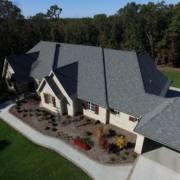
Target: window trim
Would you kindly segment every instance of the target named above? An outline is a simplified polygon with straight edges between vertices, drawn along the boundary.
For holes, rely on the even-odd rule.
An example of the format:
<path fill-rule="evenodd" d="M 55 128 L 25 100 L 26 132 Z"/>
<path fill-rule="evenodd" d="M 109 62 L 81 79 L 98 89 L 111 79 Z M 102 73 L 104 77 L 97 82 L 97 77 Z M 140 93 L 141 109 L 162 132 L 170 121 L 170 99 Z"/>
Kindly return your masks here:
<path fill-rule="evenodd" d="M 92 102 L 87 102 L 86 109 L 92 112 L 95 112 L 95 104 L 91 103 Z"/>

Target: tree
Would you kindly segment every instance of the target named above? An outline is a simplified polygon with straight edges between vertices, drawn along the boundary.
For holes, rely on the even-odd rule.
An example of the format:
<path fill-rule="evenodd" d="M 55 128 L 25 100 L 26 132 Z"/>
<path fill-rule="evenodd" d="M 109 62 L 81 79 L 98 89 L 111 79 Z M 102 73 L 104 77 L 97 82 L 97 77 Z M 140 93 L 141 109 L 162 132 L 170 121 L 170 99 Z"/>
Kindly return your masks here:
<path fill-rule="evenodd" d="M 47 12 L 46 16 L 51 19 L 59 19 L 59 17 L 62 11 L 62 8 L 60 8 L 56 5 L 52 5 L 50 8 L 50 9 L 47 10 Z"/>
<path fill-rule="evenodd" d="M 0 62 L 1 60 L 0 67 L 0 75 L 2 72 L 2 67 L 3 61 L 5 56 L 13 55 L 17 52 L 19 52 L 19 48 L 16 43 L 20 40 L 19 37 L 19 30 L 21 29 L 22 21 L 24 18 L 22 14 L 21 13 L 21 9 L 15 5 L 10 1 L 6 0 L 0 0 L 0 25 L 1 23 L 0 30 L 0 50 L 1 48 L 0 55 Z"/>

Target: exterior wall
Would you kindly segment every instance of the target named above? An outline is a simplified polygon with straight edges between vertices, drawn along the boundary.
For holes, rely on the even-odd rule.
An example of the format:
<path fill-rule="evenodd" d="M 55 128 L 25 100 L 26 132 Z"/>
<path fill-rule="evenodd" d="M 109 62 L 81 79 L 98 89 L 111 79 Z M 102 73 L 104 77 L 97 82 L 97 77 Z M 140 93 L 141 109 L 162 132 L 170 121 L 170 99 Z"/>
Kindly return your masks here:
<path fill-rule="evenodd" d="M 65 106 L 66 106 L 65 109 L 67 106 L 67 114 L 73 116 L 74 110 L 73 111 L 74 103 L 73 102 L 68 95 L 58 80 L 52 73 L 51 75 L 50 75 L 59 88 L 62 93 L 66 99 Z M 75 106 L 76 108 L 76 105 Z"/>
<path fill-rule="evenodd" d="M 47 83 L 46 83 L 44 87 L 40 93 L 42 106 L 48 109 L 53 112 L 56 112 L 57 108 L 60 108 L 60 112 L 61 110 L 60 101 L 59 100 L 54 94 L 53 92 Z M 50 96 L 55 97 L 56 105 L 56 107 L 53 106 L 53 104 L 49 104 L 45 103 L 44 94 L 44 93 L 47 94 L 52 95 Z"/>
<path fill-rule="evenodd" d="M 145 137 L 141 135 L 137 134 L 136 145 L 135 146 L 135 150 L 134 151 L 139 154 L 143 153 L 142 152 L 144 141 Z"/>
<path fill-rule="evenodd" d="M 138 134 L 133 131 L 137 124 L 137 122 L 133 122 L 129 120 L 129 116 L 131 116 L 122 112 L 120 112 L 120 116 L 115 115 L 110 113 L 109 123 L 114 125 L 118 127 L 126 130 L 132 132 L 130 133 Z"/>
<path fill-rule="evenodd" d="M 83 113 L 84 115 L 96 120 L 98 120 L 105 124 L 107 123 L 107 109 L 103 108 L 99 106 L 99 114 L 95 114 L 94 112 L 89 110 L 83 109 Z"/>

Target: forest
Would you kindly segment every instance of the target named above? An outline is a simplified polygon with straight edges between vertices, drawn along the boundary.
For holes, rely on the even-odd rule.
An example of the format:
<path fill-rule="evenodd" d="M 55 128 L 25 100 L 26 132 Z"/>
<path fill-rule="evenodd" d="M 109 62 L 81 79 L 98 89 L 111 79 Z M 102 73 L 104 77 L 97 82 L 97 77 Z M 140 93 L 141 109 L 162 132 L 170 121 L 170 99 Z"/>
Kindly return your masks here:
<path fill-rule="evenodd" d="M 20 8 L 8 0 L 0 0 L 0 73 L 2 72 L 3 62 L 6 57 L 25 53 L 40 41 L 50 41 L 75 44 L 83 44 L 90 41 L 93 46 L 100 46 L 104 48 L 109 48 L 123 50 L 129 50 L 138 53 L 145 51 L 147 51 L 156 63 L 163 63 L 169 66 L 176 67 L 180 67 L 180 3 L 176 4 L 167 4 L 163 1 L 157 3 L 149 2 L 146 4 L 136 4 L 135 2 L 127 3 L 124 7 L 117 10 L 114 15 L 108 16 L 105 14 L 98 14 L 88 18 L 68 18 L 64 19 L 59 16 L 63 13 L 63 9 L 54 4 L 48 9 L 46 15 L 40 12 L 35 15 L 36 16 L 24 17 Z"/>

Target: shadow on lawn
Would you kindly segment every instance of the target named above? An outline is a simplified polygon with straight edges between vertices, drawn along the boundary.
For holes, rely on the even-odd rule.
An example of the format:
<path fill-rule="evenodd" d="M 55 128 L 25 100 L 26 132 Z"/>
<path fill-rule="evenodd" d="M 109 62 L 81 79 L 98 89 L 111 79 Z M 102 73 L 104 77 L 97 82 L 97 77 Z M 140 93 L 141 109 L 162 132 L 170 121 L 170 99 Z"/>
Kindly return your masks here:
<path fill-rule="evenodd" d="M 8 140 L 1 140 L 0 143 L 0 151 L 4 150 L 7 146 L 11 144 L 12 143 Z"/>

